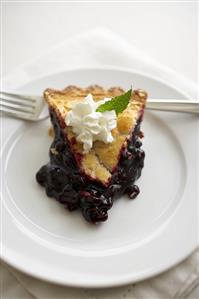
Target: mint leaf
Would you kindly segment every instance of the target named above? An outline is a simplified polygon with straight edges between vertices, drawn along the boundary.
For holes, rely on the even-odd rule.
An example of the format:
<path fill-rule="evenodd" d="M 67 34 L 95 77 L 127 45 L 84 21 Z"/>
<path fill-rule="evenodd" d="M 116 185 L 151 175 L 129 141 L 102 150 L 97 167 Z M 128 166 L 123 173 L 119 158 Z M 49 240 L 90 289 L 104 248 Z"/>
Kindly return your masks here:
<path fill-rule="evenodd" d="M 98 107 L 96 111 L 99 112 L 103 112 L 108 111 L 115 110 L 115 111 L 117 115 L 122 112 L 122 111 L 126 109 L 126 108 L 129 103 L 131 96 L 132 92 L 132 88 L 125 93 L 119 96 L 117 96 L 113 98 L 109 101 L 106 102 Z"/>

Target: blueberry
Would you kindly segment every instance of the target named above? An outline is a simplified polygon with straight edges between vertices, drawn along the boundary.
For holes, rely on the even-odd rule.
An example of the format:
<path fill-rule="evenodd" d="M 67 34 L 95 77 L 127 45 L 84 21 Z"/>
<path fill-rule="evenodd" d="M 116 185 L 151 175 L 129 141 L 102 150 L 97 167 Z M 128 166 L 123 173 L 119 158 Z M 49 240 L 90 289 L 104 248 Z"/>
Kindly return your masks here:
<path fill-rule="evenodd" d="M 136 148 L 140 148 L 142 146 L 142 142 L 138 139 L 137 141 L 136 139 L 135 146 Z"/>
<path fill-rule="evenodd" d="M 136 185 L 131 185 L 133 186 L 129 186 L 125 191 L 126 195 L 127 193 L 130 199 L 135 199 L 140 192 L 139 187 Z"/>
<path fill-rule="evenodd" d="M 103 209 L 99 209 L 98 207 L 92 207 L 83 209 L 82 210 L 83 215 L 88 222 L 96 223 L 104 221 L 106 221 L 108 217 L 107 211 Z"/>
<path fill-rule="evenodd" d="M 41 167 L 39 171 L 37 172 L 36 177 L 37 182 L 43 186 L 45 186 L 46 181 L 47 179 L 47 175 L 46 166 L 42 166 L 44 167 Z"/>

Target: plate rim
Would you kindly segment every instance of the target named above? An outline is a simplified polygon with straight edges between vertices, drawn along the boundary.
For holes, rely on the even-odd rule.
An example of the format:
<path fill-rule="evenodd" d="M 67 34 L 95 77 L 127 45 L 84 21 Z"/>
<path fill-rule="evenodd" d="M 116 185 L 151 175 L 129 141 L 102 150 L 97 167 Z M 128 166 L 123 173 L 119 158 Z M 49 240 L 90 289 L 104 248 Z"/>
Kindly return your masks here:
<path fill-rule="evenodd" d="M 27 84 L 31 82 L 37 81 L 42 79 L 43 78 L 54 76 L 67 72 L 78 71 L 92 71 L 96 70 L 109 71 L 115 71 L 128 72 L 134 74 L 140 75 L 149 78 L 147 79 L 152 79 L 161 83 L 175 90 L 179 93 L 183 95 L 185 97 L 190 100 L 192 100 L 192 97 L 186 92 L 177 87 L 166 79 L 160 78 L 154 74 L 152 75 L 147 72 L 127 67 L 117 66 L 106 64 L 100 65 L 94 64 L 91 66 L 82 65 L 80 66 L 73 66 L 69 67 L 66 69 L 60 69 L 60 71 L 50 72 L 48 72 L 40 76 L 38 76 L 32 80 L 31 79 L 22 84 L 21 83 L 16 86 L 16 87 L 12 89 L 15 90 L 22 88 Z M 197 89 L 197 84 L 194 82 L 192 82 L 195 89 Z M 13 73 L 14 72 L 12 72 L 7 75 L 4 77 L 5 81 L 7 77 Z M 162 72 L 165 73 L 165 71 Z"/>
<path fill-rule="evenodd" d="M 108 282 L 93 283 L 87 282 L 85 280 L 77 282 L 71 281 L 69 283 L 64 280 L 56 279 L 49 276 L 48 278 L 45 276 L 30 269 L 27 270 L 27 267 L 25 267 L 19 263 L 12 262 L 2 254 L 1 257 L 7 264 L 15 268 L 16 270 L 26 274 L 26 275 L 34 277 L 35 279 L 39 279 L 47 283 L 51 283 L 56 284 L 62 286 L 72 287 L 79 288 L 94 288 L 92 289 L 104 288 L 119 287 L 134 283 L 138 283 L 157 276 L 167 271 L 176 266 L 190 256 L 197 249 L 198 245 L 196 243 L 196 245 L 190 252 L 185 254 L 184 256 L 179 258 L 176 262 L 171 265 L 165 267 L 163 263 L 159 268 L 154 268 L 151 272 L 151 270 L 146 271 L 145 274 L 132 280 L 132 276 L 128 275 L 123 276 L 123 278 L 118 278 L 118 281 L 112 281 L 112 283 Z"/>

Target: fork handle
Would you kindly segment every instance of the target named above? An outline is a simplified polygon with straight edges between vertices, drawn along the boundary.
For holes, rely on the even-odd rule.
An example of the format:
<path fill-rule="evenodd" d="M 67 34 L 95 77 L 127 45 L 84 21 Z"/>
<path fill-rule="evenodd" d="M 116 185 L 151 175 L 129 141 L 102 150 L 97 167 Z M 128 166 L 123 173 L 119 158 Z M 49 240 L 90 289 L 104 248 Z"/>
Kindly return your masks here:
<path fill-rule="evenodd" d="M 146 105 L 146 109 L 164 111 L 183 112 L 188 113 L 192 113 L 199 114 L 199 101 L 180 100 L 168 100 L 160 99 L 162 100 L 148 99 Z"/>

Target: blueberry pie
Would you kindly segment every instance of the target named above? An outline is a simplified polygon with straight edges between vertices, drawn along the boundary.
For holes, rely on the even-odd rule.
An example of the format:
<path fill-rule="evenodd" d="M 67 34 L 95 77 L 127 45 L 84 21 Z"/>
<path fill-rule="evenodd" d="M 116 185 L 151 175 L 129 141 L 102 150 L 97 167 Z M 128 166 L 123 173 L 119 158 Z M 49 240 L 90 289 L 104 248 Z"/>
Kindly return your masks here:
<path fill-rule="evenodd" d="M 144 109 L 147 97 L 147 93 L 142 90 L 131 90 L 126 93 L 123 89 L 116 87 L 105 89 L 97 85 L 94 85 L 87 88 L 81 88 L 74 86 L 69 86 L 63 90 L 46 89 L 44 92 L 44 97 L 48 104 L 54 132 L 54 139 L 49 149 L 50 162 L 46 165 L 42 166 L 36 175 L 37 182 L 45 188 L 48 196 L 53 197 L 71 211 L 76 209 L 80 209 L 85 219 L 90 222 L 95 223 L 107 220 L 108 216 L 108 210 L 112 207 L 114 199 L 119 198 L 122 194 L 126 194 L 133 199 L 138 195 L 139 189 L 134 183 L 140 177 L 144 162 L 145 153 L 141 148 L 142 144 L 141 139 L 144 135 L 140 129 L 140 125 L 143 119 Z"/>

